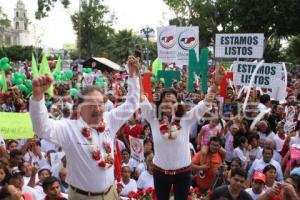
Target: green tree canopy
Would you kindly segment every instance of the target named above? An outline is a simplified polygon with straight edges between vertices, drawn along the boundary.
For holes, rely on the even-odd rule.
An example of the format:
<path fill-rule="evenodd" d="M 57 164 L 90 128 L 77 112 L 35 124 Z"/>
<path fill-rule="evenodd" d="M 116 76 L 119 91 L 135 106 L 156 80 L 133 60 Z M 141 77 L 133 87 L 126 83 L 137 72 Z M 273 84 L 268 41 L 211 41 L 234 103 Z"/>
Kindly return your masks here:
<path fill-rule="evenodd" d="M 41 19 L 48 16 L 48 12 L 53 8 L 58 1 L 58 0 L 37 0 L 38 8 L 38 9 L 35 13 L 36 20 L 37 19 Z M 60 3 L 66 8 L 67 8 L 70 3 L 70 0 L 59 0 Z"/>
<path fill-rule="evenodd" d="M 115 19 L 113 15 L 109 17 L 109 20 L 105 20 L 109 12 L 108 8 L 104 5 L 102 0 L 91 0 L 87 1 L 83 1 L 80 13 L 78 12 L 71 16 L 72 21 L 74 29 L 79 37 L 80 41 L 81 52 L 84 57 L 107 55 L 107 47 L 111 42 L 112 35 L 114 31 L 112 27 L 114 20 Z"/>

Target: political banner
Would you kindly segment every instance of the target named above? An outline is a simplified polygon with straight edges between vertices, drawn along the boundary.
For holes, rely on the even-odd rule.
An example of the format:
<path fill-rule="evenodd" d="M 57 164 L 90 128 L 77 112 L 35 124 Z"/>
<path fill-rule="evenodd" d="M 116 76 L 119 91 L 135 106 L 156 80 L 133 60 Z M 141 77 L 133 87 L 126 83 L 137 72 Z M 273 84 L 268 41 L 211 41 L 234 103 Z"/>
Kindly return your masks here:
<path fill-rule="evenodd" d="M 176 36 L 178 41 L 176 44 L 176 48 L 177 54 L 175 63 L 178 66 L 188 65 L 189 57 L 189 50 L 194 48 L 196 55 L 199 55 L 199 27 L 176 27 Z"/>
<path fill-rule="evenodd" d="M 29 114 L 30 113 L 18 113 L 0 112 L 0 133 L 2 133 L 4 139 L 22 139 L 33 138 L 33 133 L 31 120 Z"/>
<path fill-rule="evenodd" d="M 260 67 L 255 75 L 254 80 L 252 87 L 269 88 L 271 89 L 275 87 L 276 83 L 276 81 L 281 79 L 282 75 L 282 64 L 264 63 Z M 244 62 L 234 61 L 232 70 L 234 75 L 233 76 L 233 82 L 235 85 L 242 86 L 248 86 L 255 69 L 256 69 L 258 63 L 248 62 Z"/>
<path fill-rule="evenodd" d="M 158 38 L 157 47 L 157 51 L 159 60 L 163 63 L 171 63 L 176 61 L 177 54 L 175 53 L 177 52 L 176 45 L 177 41 L 176 32 L 176 26 L 170 26 L 166 27 L 158 27 L 157 32 L 157 40 Z"/>
<path fill-rule="evenodd" d="M 169 26 L 167 27 L 159 27 L 157 30 L 157 36 L 158 40 L 157 45 L 158 59 L 163 63 L 174 63 L 178 66 L 188 65 L 189 55 L 189 50 L 193 48 L 198 56 L 199 54 L 199 27 L 183 27 Z"/>
<path fill-rule="evenodd" d="M 241 33 L 239 34 L 216 34 L 215 41 L 215 57 L 218 58 L 263 58 L 264 44 L 264 34 L 260 33 Z"/>
<path fill-rule="evenodd" d="M 142 162 L 144 161 L 144 140 L 142 139 L 137 138 L 130 136 L 129 137 L 130 149 L 131 153 L 131 157 L 137 161 Z"/>

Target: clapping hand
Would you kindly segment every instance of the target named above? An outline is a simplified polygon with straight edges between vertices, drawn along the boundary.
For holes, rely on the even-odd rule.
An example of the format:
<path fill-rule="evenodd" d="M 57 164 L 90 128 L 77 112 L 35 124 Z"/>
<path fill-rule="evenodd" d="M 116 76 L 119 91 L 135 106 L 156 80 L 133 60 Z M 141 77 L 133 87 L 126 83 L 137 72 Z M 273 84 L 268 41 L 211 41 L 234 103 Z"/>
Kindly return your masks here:
<path fill-rule="evenodd" d="M 32 90 L 33 94 L 32 99 L 38 101 L 39 101 L 44 98 L 44 94 L 48 89 L 51 85 L 53 81 L 53 79 L 47 74 L 44 76 L 40 76 L 32 80 Z"/>

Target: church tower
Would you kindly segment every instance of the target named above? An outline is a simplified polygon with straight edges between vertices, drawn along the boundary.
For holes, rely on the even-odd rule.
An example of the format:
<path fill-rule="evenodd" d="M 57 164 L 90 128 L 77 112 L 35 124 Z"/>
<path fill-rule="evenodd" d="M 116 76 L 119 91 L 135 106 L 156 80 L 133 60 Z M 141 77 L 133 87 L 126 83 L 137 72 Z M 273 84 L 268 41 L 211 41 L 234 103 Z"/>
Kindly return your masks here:
<path fill-rule="evenodd" d="M 15 37 L 13 38 L 14 42 L 13 41 L 14 45 L 20 45 L 25 46 L 29 44 L 30 42 L 28 26 L 29 21 L 27 17 L 27 12 L 25 8 L 25 4 L 21 1 L 23 0 L 18 0 L 18 1 L 14 10 L 13 28 L 15 33 Z"/>

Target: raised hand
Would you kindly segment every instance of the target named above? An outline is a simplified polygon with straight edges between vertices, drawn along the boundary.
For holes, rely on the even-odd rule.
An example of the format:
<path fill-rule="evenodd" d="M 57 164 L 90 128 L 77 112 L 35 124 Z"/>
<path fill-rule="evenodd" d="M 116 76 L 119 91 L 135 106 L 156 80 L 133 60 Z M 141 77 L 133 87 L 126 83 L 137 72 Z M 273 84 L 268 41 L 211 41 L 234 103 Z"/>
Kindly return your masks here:
<path fill-rule="evenodd" d="M 127 64 L 129 72 L 129 77 L 135 77 L 139 75 L 139 58 L 137 58 L 133 56 L 129 56 L 128 59 Z"/>
<path fill-rule="evenodd" d="M 223 79 L 226 75 L 226 72 L 223 66 L 221 65 L 217 65 L 215 71 L 215 77 L 214 81 L 208 90 L 208 92 L 205 98 L 205 102 L 210 103 L 212 102 L 219 93 L 219 90 L 220 84 Z"/>
<path fill-rule="evenodd" d="M 39 101 L 44 98 L 44 94 L 48 89 L 51 85 L 53 81 L 53 79 L 47 74 L 44 76 L 40 76 L 32 80 L 32 93 L 33 91 L 32 99 L 34 100 Z"/>

